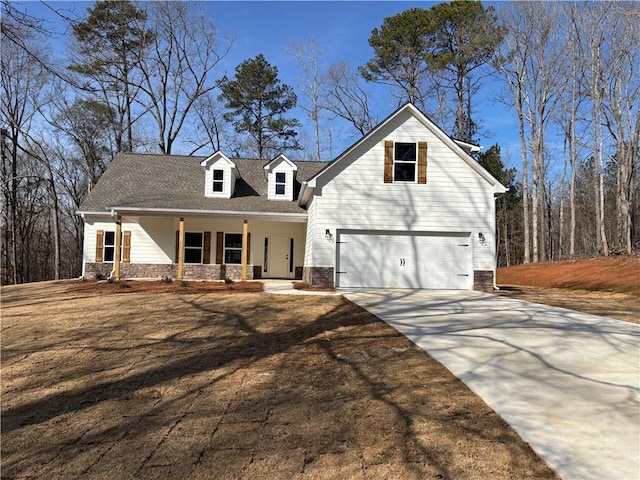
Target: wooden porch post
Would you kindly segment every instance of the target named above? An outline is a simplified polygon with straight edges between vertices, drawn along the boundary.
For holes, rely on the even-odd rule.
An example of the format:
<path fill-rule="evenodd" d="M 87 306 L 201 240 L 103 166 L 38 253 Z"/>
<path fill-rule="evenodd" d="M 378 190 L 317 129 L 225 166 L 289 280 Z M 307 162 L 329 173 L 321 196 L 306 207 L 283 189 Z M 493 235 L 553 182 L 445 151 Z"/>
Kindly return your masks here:
<path fill-rule="evenodd" d="M 245 219 L 243 224 L 242 241 L 242 252 L 241 257 L 242 255 L 241 264 L 242 268 L 241 273 L 241 279 L 243 282 L 247 280 L 247 266 L 249 253 L 248 250 L 248 223 Z"/>
<path fill-rule="evenodd" d="M 183 278 L 184 256 L 184 219 L 182 216 L 179 221 L 179 228 L 178 251 L 178 264 L 177 279 L 181 281 Z"/>
<path fill-rule="evenodd" d="M 121 247 L 121 235 L 122 233 L 121 218 L 119 215 L 116 219 L 115 244 L 114 261 L 114 279 L 118 281 L 120 280 L 120 273 L 121 253 L 120 255 Z"/>

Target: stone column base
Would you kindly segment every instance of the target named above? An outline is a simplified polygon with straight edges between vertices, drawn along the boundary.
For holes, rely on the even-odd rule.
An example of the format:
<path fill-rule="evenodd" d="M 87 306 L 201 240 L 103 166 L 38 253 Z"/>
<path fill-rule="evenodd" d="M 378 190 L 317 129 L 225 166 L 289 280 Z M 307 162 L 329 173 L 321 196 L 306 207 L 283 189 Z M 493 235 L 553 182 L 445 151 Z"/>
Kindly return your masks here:
<path fill-rule="evenodd" d="M 302 280 L 306 283 L 310 285 L 324 287 L 334 287 L 334 267 L 303 267 L 302 276 Z"/>
<path fill-rule="evenodd" d="M 493 271 L 487 270 L 478 270 L 474 272 L 474 290 L 479 291 L 488 292 L 492 292 L 494 287 L 494 275 Z"/>

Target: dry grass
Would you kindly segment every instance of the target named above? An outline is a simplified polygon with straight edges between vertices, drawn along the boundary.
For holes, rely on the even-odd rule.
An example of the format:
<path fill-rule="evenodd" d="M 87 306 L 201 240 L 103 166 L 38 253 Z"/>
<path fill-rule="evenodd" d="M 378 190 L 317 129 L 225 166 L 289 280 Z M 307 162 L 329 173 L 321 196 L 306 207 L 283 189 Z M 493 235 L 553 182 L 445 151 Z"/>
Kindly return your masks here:
<path fill-rule="evenodd" d="M 386 324 L 340 297 L 286 296 L 228 291 L 189 293 L 181 291 L 132 294 L 132 289 L 87 291 L 88 284 L 47 283 L 2 288 L 2 478 L 170 478 L 447 479 L 504 479 L 557 478 L 509 426 L 447 370 Z"/>

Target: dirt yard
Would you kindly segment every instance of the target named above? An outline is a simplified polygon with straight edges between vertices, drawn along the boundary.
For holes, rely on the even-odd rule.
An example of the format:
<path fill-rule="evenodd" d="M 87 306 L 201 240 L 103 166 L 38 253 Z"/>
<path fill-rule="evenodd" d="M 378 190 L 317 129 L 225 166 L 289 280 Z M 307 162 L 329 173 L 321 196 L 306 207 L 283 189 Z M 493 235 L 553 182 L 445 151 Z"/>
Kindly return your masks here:
<path fill-rule="evenodd" d="M 640 257 L 610 257 L 576 260 L 564 262 L 530 264 L 498 269 L 497 280 L 502 291 L 498 294 L 533 302 L 547 304 L 610 317 L 635 323 L 640 323 Z"/>
<path fill-rule="evenodd" d="M 340 297 L 276 296 L 259 292 L 226 291 L 206 292 L 176 285 L 166 292 L 143 291 L 112 284 L 97 292 L 87 283 L 48 283 L 2 288 L 2 478 L 78 478 L 309 479 L 546 479 L 557 478 L 509 426 L 449 372 L 384 323 Z"/>
<path fill-rule="evenodd" d="M 521 285 L 550 288 L 559 288 L 620 293 L 640 296 L 640 256 L 619 256 L 621 257 L 593 258 L 560 262 L 529 264 L 497 269 L 497 280 L 500 285 Z"/>

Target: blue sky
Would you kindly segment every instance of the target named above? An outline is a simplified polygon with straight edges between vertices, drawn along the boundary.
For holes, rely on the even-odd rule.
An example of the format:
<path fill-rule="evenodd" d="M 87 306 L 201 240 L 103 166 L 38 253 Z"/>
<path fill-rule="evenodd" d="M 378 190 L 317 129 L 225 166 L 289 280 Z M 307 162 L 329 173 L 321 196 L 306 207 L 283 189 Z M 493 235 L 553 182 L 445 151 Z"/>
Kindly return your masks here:
<path fill-rule="evenodd" d="M 215 19 L 220 34 L 231 34 L 234 38 L 234 45 L 219 74 L 233 75 L 235 67 L 244 60 L 262 53 L 271 64 L 277 66 L 282 82 L 295 87 L 299 73 L 297 65 L 286 52 L 286 47 L 315 38 L 325 51 L 327 65 L 339 61 L 346 61 L 355 68 L 367 62 L 373 54 L 367 42 L 372 29 L 380 26 L 385 18 L 414 7 L 428 8 L 437 2 L 396 1 L 356 2 L 256 2 L 212 2 L 199 2 L 203 10 Z M 505 159 L 510 164 L 517 165 L 519 157 L 516 117 L 510 109 L 492 100 L 504 87 L 500 82 L 492 81 L 487 83 L 478 98 L 477 111 L 486 131 L 486 136 L 481 137 L 481 144 L 486 148 L 496 143 L 501 145 Z M 53 46 L 66 41 L 62 24 L 56 21 L 50 10 L 39 2 L 21 3 L 28 12 L 37 17 L 48 17 L 60 35 L 52 39 Z M 392 112 L 397 105 L 395 100 L 389 96 L 386 87 L 376 88 L 373 103 L 375 112 L 381 120 Z M 46 2 L 50 8 L 60 9 L 66 14 L 73 17 L 82 16 L 91 2 Z M 336 145 L 335 155 L 352 143 L 352 138 L 341 138 L 342 145 Z M 294 114 L 304 123 L 308 123 L 304 117 L 304 112 L 300 111 Z"/>

